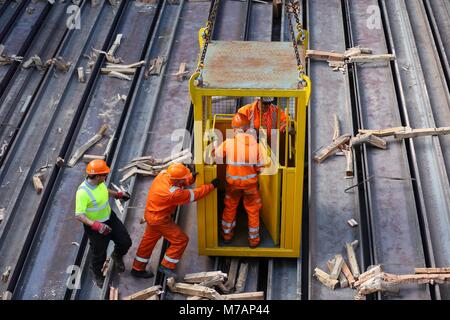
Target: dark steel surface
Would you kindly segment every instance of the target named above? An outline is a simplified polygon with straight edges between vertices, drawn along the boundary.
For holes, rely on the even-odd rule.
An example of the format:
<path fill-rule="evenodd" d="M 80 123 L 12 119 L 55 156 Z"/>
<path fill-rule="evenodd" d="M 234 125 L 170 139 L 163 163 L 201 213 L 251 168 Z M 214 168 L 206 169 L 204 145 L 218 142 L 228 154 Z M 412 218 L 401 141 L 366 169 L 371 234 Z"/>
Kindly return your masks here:
<path fill-rule="evenodd" d="M 412 183 L 410 179 L 410 170 L 404 141 L 390 141 L 388 150 L 377 150 L 365 146 L 366 170 L 369 176 L 403 178 L 407 180 L 398 180 L 374 179 L 366 184 L 369 201 L 369 208 L 374 248 L 374 263 L 383 265 L 385 271 L 398 274 L 411 273 L 414 267 L 425 267 L 425 261 Z M 390 64 L 386 62 L 367 64 L 358 64 L 356 68 L 356 83 L 359 96 L 360 118 L 362 128 L 370 129 L 392 127 L 397 127 L 402 125 Z M 379 4 L 374 0 L 348 1 L 349 18 L 351 27 L 353 46 L 357 46 L 373 48 L 375 54 L 387 53 L 387 47 L 383 28 L 369 28 L 367 21 L 367 7 Z M 424 285 L 412 285 L 401 290 L 401 295 L 394 299 L 430 299 L 430 293 Z M 392 297 L 381 297 L 387 299 Z"/>
<path fill-rule="evenodd" d="M 132 158 L 142 156 L 147 142 L 146 137 L 152 123 L 153 115 L 156 110 L 161 84 L 166 79 L 167 64 L 164 64 L 161 75 L 151 77 L 145 80 L 141 73 L 136 90 L 133 95 L 128 116 L 124 124 L 124 130 L 119 140 L 115 158 L 112 164 L 113 172 L 110 179 L 118 185 L 122 174 L 114 170 L 124 166 L 130 162 Z M 106 279 L 107 284 L 101 292 L 94 286 L 86 281 L 90 278 L 90 273 L 84 275 L 87 279 L 83 281 L 81 289 L 77 299 L 103 299 L 107 294 L 108 284 L 119 288 L 120 294 L 123 297 L 153 285 L 154 279 L 134 279 L 129 273 L 139 241 L 145 226 L 138 224 L 142 216 L 148 189 L 138 190 L 134 187 L 137 179 L 132 177 L 126 184 L 133 196 L 128 205 L 124 214 L 125 224 L 133 240 L 133 244 L 128 253 L 124 258 L 127 269 L 126 273 L 118 274 L 113 269 Z M 157 56 L 169 56 L 177 24 L 182 21 L 177 18 L 183 5 L 170 5 L 166 2 L 161 9 L 155 31 L 145 59 L 148 60 Z M 159 263 L 159 257 L 151 262 Z M 87 265 L 82 266 L 87 272 Z M 109 250 L 112 251 L 112 243 Z"/>
<path fill-rule="evenodd" d="M 313 85 L 308 117 L 309 125 L 309 235 L 309 299 L 313 300 L 334 299 L 353 299 L 354 292 L 350 288 L 331 290 L 312 277 L 316 266 L 327 272 L 326 262 L 337 254 L 345 255 L 344 244 L 361 238 L 359 228 L 352 229 L 348 226 L 347 220 L 353 218 L 360 223 L 357 187 L 350 193 L 344 193 L 345 189 L 357 183 L 357 177 L 350 179 L 345 179 L 346 158 L 341 156 L 333 156 L 319 165 L 313 160 L 316 150 L 327 145 L 332 141 L 333 133 L 333 114 L 339 117 L 341 135 L 354 133 L 348 76 L 338 72 L 333 72 L 325 61 L 310 61 L 310 68 L 309 72 Z M 341 1 L 337 0 L 330 1 L 324 0 L 308 1 L 308 17 L 310 36 L 309 45 L 311 49 L 341 52 L 345 51 L 345 35 Z M 359 265 L 362 264 L 360 248 L 357 252 Z"/>
<path fill-rule="evenodd" d="M 3 43 L 4 38 L 9 31 L 15 20 L 20 13 L 25 8 L 27 3 L 30 3 L 31 0 L 23 0 L 17 1 L 7 0 L 0 9 L 0 43 L 4 44 Z"/>
<path fill-rule="evenodd" d="M 9 265 L 16 265 L 18 254 L 22 247 L 35 218 L 37 209 L 49 183 L 44 183 L 44 190 L 41 195 L 37 195 L 31 183 L 32 176 L 37 169 L 47 163 L 53 164 L 60 150 L 53 150 L 56 143 L 61 143 L 57 129 L 61 124 L 65 133 L 67 129 L 64 124 L 56 121 L 58 114 L 68 117 L 73 114 L 74 106 L 68 103 L 63 105 L 64 99 L 69 95 L 74 100 L 77 89 L 67 90 L 68 86 L 78 83 L 77 75 L 72 74 L 74 66 L 72 71 L 65 74 L 58 72 L 54 77 L 52 69 L 47 75 L 34 100 L 28 115 L 6 160 L 0 174 L 2 196 L 0 201 L 6 210 L 6 218 L 0 226 L 0 250 L 4 258 L 0 263 L 2 267 Z M 85 6 L 82 15 L 86 27 L 78 31 L 67 35 L 64 46 L 59 50 L 59 55 L 75 63 L 86 50 L 90 50 L 91 46 L 102 45 L 102 38 L 103 32 L 107 32 L 110 26 L 106 24 L 101 28 L 96 29 L 97 33 L 95 37 L 90 38 L 91 32 L 95 25 L 100 11 L 99 7 L 91 9 L 90 6 Z M 47 180 L 55 168 L 51 167 L 47 173 Z M 88 41 L 87 47 L 82 45 Z M 76 99 L 72 102 L 76 105 Z"/>
<path fill-rule="evenodd" d="M 14 19 L 14 24 L 9 31 L 3 40 L 6 52 L 11 55 L 14 54 L 18 56 L 22 56 L 39 30 L 41 30 L 42 23 L 47 16 L 52 6 L 47 2 L 40 2 L 30 5 L 34 10 L 31 14 L 25 10 L 21 11 L 21 15 Z M 3 66 L 0 69 L 0 95 L 2 95 L 12 76 L 19 66 L 19 62 L 15 62 L 9 65 Z"/>
<path fill-rule="evenodd" d="M 72 241 L 81 242 L 75 236 L 83 231 L 81 225 L 73 219 L 74 194 L 70 192 L 65 192 L 61 180 L 57 179 L 55 184 L 50 184 L 45 191 L 49 193 L 50 198 L 39 204 L 39 201 L 21 202 L 17 212 L 40 212 L 41 218 L 37 234 L 33 241 L 26 265 L 21 282 L 25 287 L 18 287 L 17 294 L 25 298 L 41 299 L 45 298 L 60 299 L 64 297 L 65 289 L 65 282 L 68 277 L 65 273 L 67 267 L 75 262 L 64 261 L 75 252 L 77 247 L 72 245 Z M 58 152 L 64 156 L 64 144 L 77 136 L 77 131 L 73 134 L 66 131 L 73 125 L 72 120 L 97 119 L 89 113 L 76 116 L 77 112 L 84 106 L 83 96 L 91 91 L 89 77 L 87 84 L 79 84 L 76 69 L 79 64 L 85 66 L 87 60 L 79 59 L 83 53 L 89 53 L 92 47 L 101 48 L 109 47 L 110 38 L 109 34 L 116 16 L 115 11 L 106 1 L 96 6 L 86 5 L 85 28 L 81 29 L 80 39 L 69 47 L 64 47 L 68 54 L 74 55 L 74 65 L 69 73 L 63 96 L 57 96 L 65 112 L 54 113 L 51 125 L 46 134 L 55 138 L 46 140 L 57 145 L 42 144 L 38 153 L 40 157 L 33 162 L 35 166 L 42 165 L 40 161 L 44 161 L 46 153 L 55 148 L 56 152 L 51 153 L 49 163 L 54 163 Z M 80 179 L 75 173 L 82 174 L 80 161 L 77 165 L 79 169 L 62 169 L 71 186 L 76 190 Z M 81 127 L 83 136 L 76 147 L 85 142 L 101 126 L 96 123 L 91 128 Z M 19 195 L 31 198 L 34 196 L 32 187 L 28 183 Z M 114 115 L 109 108 L 115 107 L 102 102 L 104 112 Z M 63 138 L 58 136 L 57 129 L 61 124 L 64 128 Z M 51 171 L 52 183 L 58 172 L 60 178 L 62 171 Z M 106 144 L 103 140 L 95 147 L 104 149 Z M 65 160 L 70 158 L 70 149 Z M 127 56 L 124 56 L 126 62 L 130 62 Z M 119 47 L 117 54 L 122 52 Z M 127 92 L 118 90 L 121 94 Z M 86 88 L 86 91 L 79 88 Z"/>
<path fill-rule="evenodd" d="M 407 108 L 407 114 L 410 126 L 417 128 L 436 127 L 437 118 L 442 124 L 447 119 L 446 123 L 450 123 L 449 111 L 448 91 L 443 88 L 445 80 L 441 72 L 437 50 L 433 47 L 431 30 L 427 27 L 425 13 L 420 7 L 420 3 L 414 0 L 403 6 L 399 5 L 390 15 L 392 35 L 398 66 L 396 75 L 400 78 Z M 448 215 L 450 211 L 450 190 L 448 176 L 443 155 L 444 151 L 449 149 L 448 137 L 422 137 L 413 140 L 418 170 L 418 179 L 424 205 L 423 213 L 428 233 L 423 240 L 432 242 L 428 246 L 432 257 L 431 266 L 442 266 L 450 264 L 450 248 L 447 240 L 450 236 L 450 223 Z M 448 286 L 441 285 L 440 297 L 449 300 Z M 389 4 L 390 11 L 394 8 Z M 409 23 L 405 18 L 410 17 Z"/>
<path fill-rule="evenodd" d="M 0 140 L 2 144 L 7 143 L 11 145 L 20 126 L 27 114 L 30 104 L 32 97 L 42 83 L 46 76 L 47 71 L 39 71 L 34 68 L 26 69 L 19 68 L 19 71 L 14 73 L 3 95 L 0 99 Z M 24 61 L 37 54 L 43 62 L 54 57 L 61 44 L 68 30 L 65 26 L 65 22 L 67 18 L 66 10 L 69 5 L 59 4 L 55 4 L 49 15 L 42 25 L 42 31 L 38 33 L 30 45 L 24 57 Z M 2 158 L 6 157 L 7 149 L 6 149 Z M 0 159 L 1 164 L 3 159 Z"/>

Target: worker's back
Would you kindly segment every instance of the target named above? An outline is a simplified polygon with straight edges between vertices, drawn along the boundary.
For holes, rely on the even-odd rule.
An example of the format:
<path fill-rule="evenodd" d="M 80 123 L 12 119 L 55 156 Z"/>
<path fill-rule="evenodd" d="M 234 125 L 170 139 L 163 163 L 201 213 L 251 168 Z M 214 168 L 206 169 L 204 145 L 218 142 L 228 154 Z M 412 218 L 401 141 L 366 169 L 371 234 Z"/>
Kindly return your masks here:
<path fill-rule="evenodd" d="M 155 178 L 149 190 L 145 211 L 145 217 L 148 223 L 157 224 L 161 223 L 166 222 L 171 219 L 171 215 L 174 211 L 177 205 L 172 203 L 170 200 L 174 191 L 179 189 L 179 187 L 173 186 L 171 182 L 170 178 L 166 171 L 164 170 Z"/>

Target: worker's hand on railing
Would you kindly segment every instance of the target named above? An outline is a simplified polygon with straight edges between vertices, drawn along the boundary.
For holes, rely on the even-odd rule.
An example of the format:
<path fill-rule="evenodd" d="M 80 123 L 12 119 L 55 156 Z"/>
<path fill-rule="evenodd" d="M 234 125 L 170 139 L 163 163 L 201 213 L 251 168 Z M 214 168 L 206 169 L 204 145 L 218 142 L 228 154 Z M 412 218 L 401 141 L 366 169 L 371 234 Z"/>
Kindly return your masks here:
<path fill-rule="evenodd" d="M 129 200 L 131 196 L 128 192 L 122 191 L 118 191 L 117 194 L 116 198 L 125 201 L 125 202 Z"/>
<path fill-rule="evenodd" d="M 213 183 L 214 188 L 217 188 L 219 186 L 220 182 L 221 181 L 217 178 L 216 178 L 212 180 L 211 183 L 212 185 Z"/>
<path fill-rule="evenodd" d="M 112 228 L 107 225 L 103 223 L 96 221 L 92 224 L 91 229 L 95 231 L 103 235 L 107 235 L 111 232 Z"/>

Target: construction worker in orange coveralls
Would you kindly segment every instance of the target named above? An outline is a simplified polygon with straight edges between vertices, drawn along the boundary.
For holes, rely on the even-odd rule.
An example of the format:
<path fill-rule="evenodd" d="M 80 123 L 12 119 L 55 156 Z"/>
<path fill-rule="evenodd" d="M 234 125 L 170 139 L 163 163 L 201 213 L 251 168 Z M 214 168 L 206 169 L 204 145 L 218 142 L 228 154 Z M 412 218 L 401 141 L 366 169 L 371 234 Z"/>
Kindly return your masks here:
<path fill-rule="evenodd" d="M 197 173 L 192 174 L 188 168 L 180 163 L 176 163 L 169 166 L 167 170 L 163 170 L 154 180 L 149 190 L 144 217 L 147 223 L 146 229 L 139 246 L 133 265 L 131 273 L 134 276 L 140 278 L 150 278 L 154 273 L 145 271 L 153 250 L 159 239 L 163 237 L 169 241 L 170 245 L 166 251 L 164 257 L 158 270 L 163 273 L 168 277 L 175 277 L 174 269 L 181 258 L 189 240 L 187 236 L 181 229 L 172 219 L 172 215 L 178 205 L 185 204 L 196 201 L 206 196 L 218 186 L 219 180 L 215 178 L 212 182 L 193 189 L 184 189 L 185 186 L 193 184 Z"/>
<path fill-rule="evenodd" d="M 261 97 L 261 98 L 250 104 L 245 105 L 238 110 L 239 113 L 246 115 L 250 122 L 250 128 L 258 131 L 261 128 L 267 130 L 267 138 L 270 145 L 271 137 L 271 129 L 276 129 L 278 120 L 278 110 L 280 117 L 280 132 L 286 132 L 286 115 L 284 111 L 277 106 L 273 105 L 274 99 L 273 97 Z M 294 128 L 289 127 L 289 134 L 294 134 L 295 132 Z"/>
<path fill-rule="evenodd" d="M 222 234 L 225 243 L 230 243 L 233 237 L 233 231 L 236 225 L 236 214 L 240 199 L 243 197 L 243 203 L 248 215 L 248 235 L 249 247 L 254 248 L 260 244 L 259 225 L 259 212 L 262 207 L 262 202 L 258 188 L 258 176 L 265 167 L 265 161 L 264 150 L 257 141 L 255 135 L 244 132 L 250 128 L 250 121 L 245 115 L 238 113 L 232 118 L 232 126 L 236 135 L 232 139 L 228 139 L 215 149 L 215 155 L 216 163 L 226 163 L 226 178 L 227 184 L 224 202 L 225 206 L 222 216 L 221 226 Z"/>

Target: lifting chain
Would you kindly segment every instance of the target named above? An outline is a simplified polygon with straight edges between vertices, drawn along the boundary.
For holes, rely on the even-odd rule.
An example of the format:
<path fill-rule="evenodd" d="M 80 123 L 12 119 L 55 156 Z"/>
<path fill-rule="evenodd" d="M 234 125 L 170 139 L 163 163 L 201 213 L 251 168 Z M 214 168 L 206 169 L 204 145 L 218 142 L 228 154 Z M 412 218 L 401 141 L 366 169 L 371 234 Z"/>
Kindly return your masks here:
<path fill-rule="evenodd" d="M 209 15 L 206 26 L 203 31 L 202 36 L 202 37 L 204 41 L 202 50 L 197 68 L 197 72 L 200 72 L 200 76 L 198 77 L 198 81 L 201 85 L 202 81 L 202 73 L 204 65 L 204 61 L 206 56 L 207 49 L 209 44 L 214 26 L 217 13 L 220 0 L 215 0 L 214 3 L 213 7 Z"/>
<path fill-rule="evenodd" d="M 305 73 L 304 67 L 301 60 L 299 52 L 298 45 L 304 42 L 306 38 L 306 35 L 304 31 L 299 17 L 300 7 L 299 2 L 294 0 L 289 0 L 285 5 L 287 17 L 289 25 L 289 29 L 296 57 L 297 62 L 298 76 L 298 81 L 301 87 L 305 87 L 307 84 L 303 77 Z M 298 38 L 295 37 L 294 29 L 292 24 L 291 17 L 292 12 L 294 16 L 296 21 L 296 27 L 298 35 Z"/>

